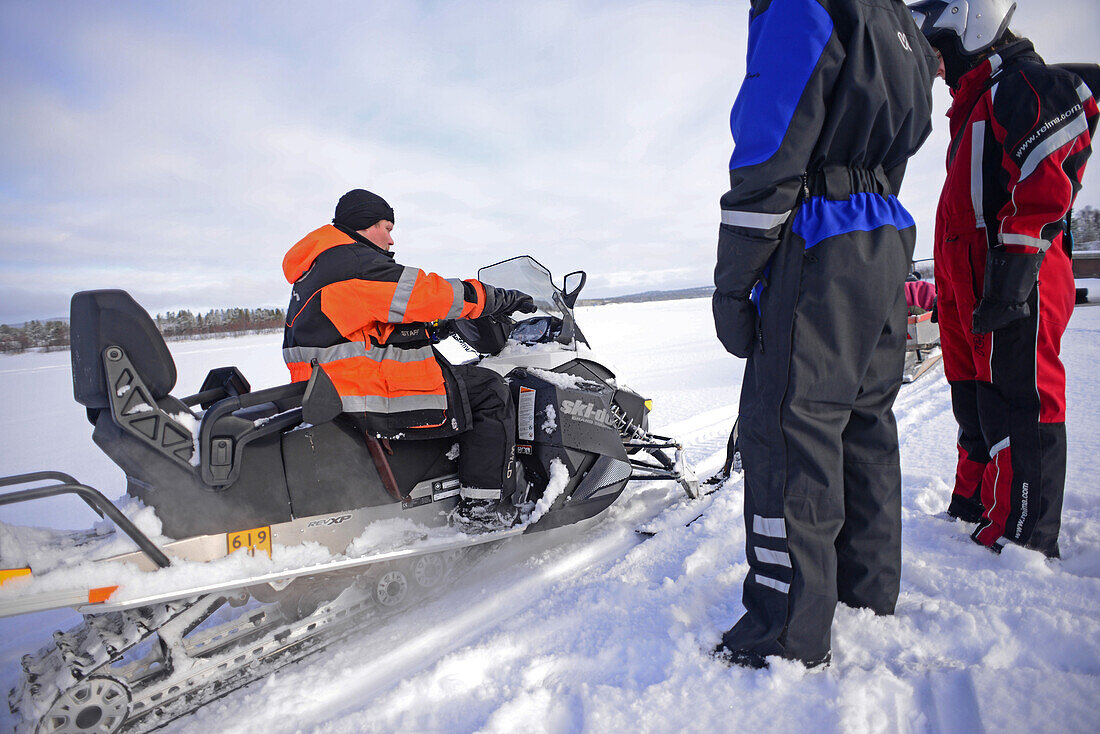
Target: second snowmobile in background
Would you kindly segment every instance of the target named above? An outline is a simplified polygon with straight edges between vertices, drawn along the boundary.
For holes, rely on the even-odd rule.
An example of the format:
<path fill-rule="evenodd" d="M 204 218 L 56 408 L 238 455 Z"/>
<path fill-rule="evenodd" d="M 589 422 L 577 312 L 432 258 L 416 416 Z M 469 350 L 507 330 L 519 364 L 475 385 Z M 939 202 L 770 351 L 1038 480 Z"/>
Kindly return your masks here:
<path fill-rule="evenodd" d="M 904 285 L 908 311 L 907 318 L 906 349 L 903 383 L 912 383 L 941 361 L 942 356 L 938 323 L 934 319 L 936 292 L 932 270 L 932 259 L 913 262 L 911 274 Z"/>
<path fill-rule="evenodd" d="M 91 533 L 68 539 L 67 560 L 32 547 L 0 560 L 0 617 L 67 606 L 84 613 L 84 622 L 23 661 L 24 678 L 8 698 L 19 732 L 113 732 L 154 727 L 354 631 L 444 582 L 469 548 L 594 519 L 619 498 L 630 480 L 672 480 L 697 497 L 698 484 L 673 440 L 648 433 L 649 401 L 616 382 L 614 374 L 593 357 L 572 313 L 586 275 L 572 272 L 558 289 L 546 269 L 526 255 L 480 270 L 481 281 L 530 293 L 542 313 L 518 322 L 490 319 L 441 325 L 478 354 L 479 364 L 507 376 L 518 409 L 517 454 L 529 482 L 513 500 L 523 509 L 517 526 L 470 536 L 447 525 L 459 491 L 453 439 L 390 442 L 363 435 L 340 416 L 311 401 L 311 385 L 296 383 L 253 392 L 235 366 L 212 370 L 196 395 L 175 398 L 176 367 L 149 315 L 124 291 L 88 291 L 73 296 L 71 322 L 74 393 L 94 426 L 93 440 L 127 475 L 127 493 L 155 510 L 170 541 L 158 542 L 144 533 L 101 493 L 62 473 L 49 472 L 1 478 L 0 486 L 19 488 L 0 496 L 0 506 L 74 493 L 111 520 L 139 547 L 132 552 L 100 559 L 95 552 L 113 537 Z M 242 578 L 232 553 L 253 553 L 249 575 Z"/>

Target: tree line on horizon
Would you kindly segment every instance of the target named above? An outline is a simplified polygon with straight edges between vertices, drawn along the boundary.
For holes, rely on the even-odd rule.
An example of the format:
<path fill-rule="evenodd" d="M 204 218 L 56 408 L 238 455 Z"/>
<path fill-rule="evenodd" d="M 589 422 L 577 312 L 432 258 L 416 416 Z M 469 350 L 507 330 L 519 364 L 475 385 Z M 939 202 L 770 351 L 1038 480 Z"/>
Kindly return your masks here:
<path fill-rule="evenodd" d="M 158 329 L 167 341 L 218 336 L 229 336 L 282 330 L 286 314 L 282 308 L 229 308 L 225 309 L 212 309 L 205 313 L 194 313 L 188 309 L 156 315 L 154 321 Z M 70 327 L 68 321 L 58 320 L 39 321 L 35 319 L 19 326 L 0 325 L 0 353 L 20 353 L 30 349 L 45 351 L 54 351 L 70 348 Z"/>
<path fill-rule="evenodd" d="M 226 309 L 212 309 L 204 313 L 194 313 L 187 309 L 155 315 L 155 323 L 166 340 L 173 340 L 274 331 L 283 329 L 286 314 L 282 308 L 230 308 Z M 36 321 L 16 326 L 0 324 L 0 353 L 20 353 L 30 349 L 49 351 L 68 349 L 70 342 L 68 321 L 59 320 Z M 1071 223 L 1074 247 L 1078 251 L 1100 251 L 1100 209 L 1090 206 L 1085 206 L 1073 212 Z M 632 299 L 628 296 L 615 299 L 585 299 L 585 305 Z M 692 297 L 699 289 L 683 289 L 683 297 Z"/>

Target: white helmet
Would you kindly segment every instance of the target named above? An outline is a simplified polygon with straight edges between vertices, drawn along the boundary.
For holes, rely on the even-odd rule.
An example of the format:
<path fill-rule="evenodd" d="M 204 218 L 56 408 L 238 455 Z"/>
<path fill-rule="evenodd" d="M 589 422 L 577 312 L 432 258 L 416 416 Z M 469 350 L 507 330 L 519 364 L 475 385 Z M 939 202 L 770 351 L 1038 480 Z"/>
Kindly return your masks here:
<path fill-rule="evenodd" d="M 946 35 L 956 36 L 963 54 L 972 55 L 982 52 L 997 42 L 1008 28 L 1009 21 L 1016 7 L 1015 0 L 923 0 L 909 6 L 917 26 L 930 42 Z"/>

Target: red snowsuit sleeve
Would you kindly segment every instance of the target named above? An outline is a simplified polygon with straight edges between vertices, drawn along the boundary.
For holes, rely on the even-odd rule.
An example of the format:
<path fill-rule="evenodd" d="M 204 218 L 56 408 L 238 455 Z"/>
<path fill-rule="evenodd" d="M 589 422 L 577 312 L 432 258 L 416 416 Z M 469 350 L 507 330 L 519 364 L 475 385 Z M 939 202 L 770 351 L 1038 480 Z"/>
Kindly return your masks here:
<path fill-rule="evenodd" d="M 1003 247 L 1006 253 L 1041 254 L 1056 241 L 1063 229 L 1063 221 L 1081 186 L 1081 177 L 1091 149 L 1091 136 L 1097 124 L 1097 106 L 1088 87 L 1073 75 L 1051 67 L 1033 67 L 1013 74 L 993 88 L 992 130 L 1002 150 L 1001 166 L 1010 198 L 999 213 L 995 247 Z"/>

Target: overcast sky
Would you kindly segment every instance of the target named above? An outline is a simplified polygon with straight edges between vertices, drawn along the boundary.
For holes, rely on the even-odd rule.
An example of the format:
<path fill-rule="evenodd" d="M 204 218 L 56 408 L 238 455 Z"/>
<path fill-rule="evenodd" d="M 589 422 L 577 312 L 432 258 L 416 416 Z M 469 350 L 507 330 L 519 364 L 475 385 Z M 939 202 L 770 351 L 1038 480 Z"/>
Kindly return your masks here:
<path fill-rule="evenodd" d="M 588 296 L 704 285 L 711 281 L 721 194 L 728 186 L 729 111 L 744 72 L 748 0 L 705 1 L 445 2 L 103 2 L 0 0 L 0 323 L 68 314 L 68 298 L 79 289 L 125 287 L 151 311 L 285 304 L 289 291 L 281 273 L 281 257 L 301 236 L 330 220 L 336 199 L 349 188 L 369 187 L 395 207 L 397 260 L 452 276 L 471 277 L 479 265 L 529 252 L 559 275 L 576 268 L 589 271 Z M 1097 61 L 1100 4 L 1094 0 L 1022 0 L 1015 24 L 1052 61 Z M 931 223 L 942 174 L 948 96 L 939 85 L 934 135 L 912 164 L 901 198 L 918 220 L 918 255 L 930 255 Z M 1100 205 L 1100 162 L 1096 162 L 1077 205 Z"/>

